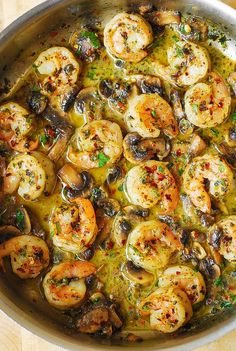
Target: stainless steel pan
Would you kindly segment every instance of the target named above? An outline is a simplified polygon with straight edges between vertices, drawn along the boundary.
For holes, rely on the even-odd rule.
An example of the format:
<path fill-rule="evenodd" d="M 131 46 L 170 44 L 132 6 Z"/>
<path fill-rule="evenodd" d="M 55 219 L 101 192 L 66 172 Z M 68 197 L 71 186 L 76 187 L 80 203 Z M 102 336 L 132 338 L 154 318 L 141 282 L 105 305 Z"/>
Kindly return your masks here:
<path fill-rule="evenodd" d="M 96 15 L 106 16 L 127 8 L 132 3 L 138 3 L 138 0 L 90 0 L 48 0 L 33 9 L 21 17 L 0 33 L 0 81 L 4 81 L 4 77 L 10 78 L 12 84 L 19 75 L 24 72 L 33 59 L 30 55 L 32 51 L 37 52 L 48 45 L 42 41 L 47 34 L 65 22 L 77 22 L 79 16 L 91 18 Z M 7 315 L 32 332 L 45 339 L 69 350 L 91 351 L 98 350 L 121 350 L 122 346 L 117 343 L 102 342 L 91 338 L 85 335 L 73 336 L 61 329 L 57 320 L 52 317 L 41 313 L 37 307 L 26 303 L 20 296 L 19 291 L 14 291 L 8 286 L 5 276 L 0 274 L 0 307 Z M 234 314 L 229 315 L 225 314 L 211 323 L 203 324 L 196 327 L 196 331 L 174 338 L 170 336 L 161 340 L 147 340 L 140 344 L 128 346 L 130 350 L 164 350 L 187 351 L 212 341 L 230 331 L 236 327 L 236 318 Z M 224 4 L 216 0 L 152 0 L 159 6 L 174 9 L 178 9 L 183 12 L 187 12 L 209 18 L 222 26 L 226 26 L 231 38 L 229 53 L 236 59 L 236 51 L 235 47 L 236 37 L 236 11 Z M 227 1 L 236 4 L 236 0 Z M 12 64 L 15 69 L 8 69 Z"/>

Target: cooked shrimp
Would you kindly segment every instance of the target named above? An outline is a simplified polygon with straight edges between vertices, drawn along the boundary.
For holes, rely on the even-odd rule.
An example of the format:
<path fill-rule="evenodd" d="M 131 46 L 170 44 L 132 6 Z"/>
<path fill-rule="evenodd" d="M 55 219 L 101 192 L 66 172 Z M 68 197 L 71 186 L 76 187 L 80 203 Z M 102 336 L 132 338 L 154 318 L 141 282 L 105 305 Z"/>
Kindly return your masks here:
<path fill-rule="evenodd" d="M 147 137 L 151 137 L 155 138 L 159 136 L 161 129 L 168 137 L 173 137 L 177 136 L 178 132 L 178 127 L 171 108 L 169 104 L 159 95 L 154 93 L 155 94 L 143 94 L 136 96 L 130 100 L 128 110 L 125 116 L 125 120 L 128 127 L 129 131 L 136 132 L 145 138 Z"/>
<path fill-rule="evenodd" d="M 145 49 L 148 45 L 152 43 L 153 39 L 153 35 L 151 27 L 147 21 L 139 15 L 135 14 L 121 13 L 112 18 L 112 20 L 105 26 L 104 33 L 104 44 L 108 51 L 114 56 L 127 61 L 134 62 L 138 62 L 142 60 L 148 54 Z"/>
<path fill-rule="evenodd" d="M 123 142 L 121 130 L 118 124 L 111 122 L 107 120 L 101 120 L 97 121 L 93 121 L 90 123 L 85 125 L 77 130 L 77 142 L 79 151 L 75 151 L 72 147 L 69 147 L 68 154 L 68 159 L 73 163 L 79 167 L 85 169 L 98 168 L 104 166 L 104 165 L 109 166 L 116 162 L 120 157 L 122 153 L 122 142 Z"/>
<path fill-rule="evenodd" d="M 184 98 L 185 102 L 185 112 L 187 117 L 190 122 L 196 126 L 203 128 L 213 127 L 220 124 L 227 118 L 230 111 L 231 103 L 231 99 L 229 90 L 223 78 L 218 74 L 212 71 L 209 75 L 206 83 L 199 83 L 190 88 L 186 93 Z"/>
<path fill-rule="evenodd" d="M 50 304 L 56 308 L 61 309 L 66 309 L 71 308 L 77 306 L 82 302 L 84 298 L 86 293 L 86 289 L 85 278 L 95 273 L 96 268 L 93 264 L 89 262 L 77 261 L 67 262 L 61 263 L 55 266 L 48 272 L 43 281 L 43 285 L 45 296 L 47 300 Z"/>
<path fill-rule="evenodd" d="M 222 220 L 218 222 L 212 227 L 210 231 L 210 235 L 213 235 L 215 230 L 219 230 L 216 232 L 219 233 L 219 238 L 217 238 L 217 248 L 219 252 L 226 260 L 234 262 L 236 261 L 236 215 L 231 215 Z"/>
<path fill-rule="evenodd" d="M 47 95 L 57 95 L 64 94 L 66 89 L 67 90 L 72 87 L 76 84 L 80 71 L 80 66 L 74 56 L 67 48 L 63 47 L 51 47 L 41 53 L 34 63 L 35 70 L 39 76 L 43 93 Z"/>
<path fill-rule="evenodd" d="M 183 290 L 184 290 L 192 304 L 198 303 L 204 299 L 206 292 L 206 288 L 205 283 L 203 277 L 200 272 L 196 272 L 191 268 L 187 266 L 181 265 L 173 266 L 168 268 L 164 271 L 163 276 L 160 277 L 158 281 L 158 286 L 162 287 L 169 286 L 176 286 Z"/>
<path fill-rule="evenodd" d="M 176 209 L 179 199 L 179 192 L 174 178 L 164 162 L 161 162 L 150 160 L 129 170 L 125 178 L 124 187 L 125 194 L 131 203 L 146 208 L 150 208 L 157 205 L 159 213 L 169 213 Z"/>
<path fill-rule="evenodd" d="M 233 173 L 231 169 L 224 160 L 220 156 L 216 155 L 205 155 L 203 156 L 194 158 L 192 162 L 188 164 L 184 172 L 183 177 L 183 186 L 184 190 L 187 194 L 194 205 L 200 210 L 205 213 L 210 213 L 211 209 L 211 202 L 210 195 L 218 199 L 221 199 L 231 190 L 233 182 Z M 204 185 L 205 180 L 209 181 L 209 195 Z"/>
<path fill-rule="evenodd" d="M 48 267 L 49 261 L 49 251 L 47 246 L 44 240 L 35 236 L 31 235 L 21 235 L 12 238 L 5 242 L 0 245 L 0 262 L 3 267 L 3 257 L 10 256 L 11 261 L 11 265 L 14 273 L 22 279 L 34 278 L 38 276 L 44 268 Z"/>
<path fill-rule="evenodd" d="M 185 292 L 177 287 L 168 287 L 164 288 L 160 288 L 155 291 L 146 298 L 141 302 L 138 307 L 141 315 L 146 316 L 150 315 L 150 327 L 155 330 L 165 333 L 171 333 L 175 331 L 189 321 L 193 314 L 192 307 L 190 302 Z"/>
<path fill-rule="evenodd" d="M 45 172 L 42 166 L 38 160 L 33 156 L 25 154 L 20 154 L 13 158 L 9 164 L 6 171 L 3 188 L 6 194 L 13 194 L 18 188 L 18 194 L 26 200 L 32 201 L 38 198 L 43 192 L 45 188 L 46 181 L 46 177 Z"/>
<path fill-rule="evenodd" d="M 54 245 L 62 248 L 65 250 L 76 253 L 81 252 L 85 250 L 92 244 L 95 239 L 97 232 L 97 228 L 95 214 L 93 207 L 90 201 L 86 199 L 82 198 L 77 198 L 74 200 L 75 204 L 73 205 L 66 205 L 64 204 L 54 209 L 49 223 L 50 231 Z"/>
<path fill-rule="evenodd" d="M 209 68 L 210 63 L 209 56 L 206 49 L 192 42 L 179 41 L 173 46 L 167 49 L 167 59 L 170 66 L 165 66 L 158 62 L 154 62 L 153 64 L 155 72 L 158 76 L 161 76 L 165 80 L 169 81 L 173 85 L 181 87 L 190 86 L 196 83 L 207 75 Z"/>
<path fill-rule="evenodd" d="M 166 266 L 168 263 L 171 256 L 176 250 L 180 250 L 182 246 L 178 239 L 167 225 L 157 220 L 151 220 L 138 224 L 134 229 L 129 235 L 127 243 L 127 250 L 126 250 L 128 259 L 132 261 L 136 266 L 141 267 L 150 272 L 153 272 Z"/>
<path fill-rule="evenodd" d="M 38 147 L 38 140 L 34 141 L 28 139 L 28 134 L 32 131 L 33 123 L 33 116 L 26 109 L 22 107 L 18 104 L 13 102 L 10 102 L 0 106 L 0 138 L 8 143 L 11 148 L 17 151 L 22 152 L 34 150 Z"/>

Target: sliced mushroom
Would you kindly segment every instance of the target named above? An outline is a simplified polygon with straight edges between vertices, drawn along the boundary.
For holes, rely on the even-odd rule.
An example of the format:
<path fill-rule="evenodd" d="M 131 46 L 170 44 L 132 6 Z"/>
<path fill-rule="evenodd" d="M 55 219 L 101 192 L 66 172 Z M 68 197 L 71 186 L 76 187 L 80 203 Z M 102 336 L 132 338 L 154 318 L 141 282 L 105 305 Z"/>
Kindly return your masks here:
<path fill-rule="evenodd" d="M 200 260 L 201 260 L 207 256 L 207 254 L 205 250 L 199 242 L 194 242 L 192 246 L 193 251 L 196 258 Z"/>
<path fill-rule="evenodd" d="M 84 333 L 92 334 L 96 333 L 101 330 L 103 325 L 107 323 L 109 319 L 109 316 L 108 309 L 104 307 L 97 307 L 90 311 L 85 314 L 81 319 L 77 320 L 76 324 L 76 328 L 77 328 L 79 332 Z"/>
<path fill-rule="evenodd" d="M 71 108 L 74 103 L 80 87 L 76 86 L 71 89 L 65 92 L 65 93 L 62 97 L 61 95 L 61 100 L 60 102 L 62 111 L 64 112 L 68 112 L 70 108 Z M 69 65 L 66 67 L 71 66 Z M 73 68 L 73 65 L 71 65 L 72 66 Z"/>
<path fill-rule="evenodd" d="M 109 217 L 113 217 L 118 213 L 120 209 L 120 205 L 118 201 L 114 199 L 110 198 L 103 198 L 105 199 L 101 199 L 96 202 L 97 207 L 103 210 L 105 215 Z"/>
<path fill-rule="evenodd" d="M 235 96 L 236 96 L 236 72 L 231 72 L 229 75 L 227 80 L 231 87 L 233 91 Z"/>
<path fill-rule="evenodd" d="M 116 182 L 122 175 L 122 171 L 120 167 L 118 166 L 114 166 L 113 168 L 109 169 L 108 174 L 106 179 L 106 183 L 109 185 Z"/>
<path fill-rule="evenodd" d="M 17 228 L 15 226 L 9 225 L 5 225 L 0 227 L 0 244 L 6 241 L 15 236 L 20 235 L 21 235 L 21 231 Z"/>
<path fill-rule="evenodd" d="M 80 173 L 70 164 L 67 163 L 59 170 L 58 175 L 61 180 L 66 186 L 65 190 L 65 194 L 67 199 L 73 199 L 77 197 L 83 197 L 87 198 L 91 196 L 91 193 L 94 182 L 93 178 L 90 174 L 89 172 L 84 171 Z"/>
<path fill-rule="evenodd" d="M 130 133 L 125 136 L 123 143 L 124 153 L 125 158 L 130 162 L 134 164 L 138 164 L 144 161 L 151 159 L 156 156 L 157 156 L 159 160 L 163 160 L 166 156 L 167 157 L 170 151 L 170 146 L 168 142 L 163 138 L 152 138 L 144 139 L 136 133 Z"/>
<path fill-rule="evenodd" d="M 161 80 L 157 77 L 149 75 L 136 75 L 131 77 L 136 80 L 136 83 L 140 89 L 142 93 L 147 94 L 157 93 L 158 94 L 162 96 L 163 95 L 163 91 L 161 83 Z"/>
<path fill-rule="evenodd" d="M 153 282 L 154 278 L 154 276 L 143 269 L 134 265 L 131 261 L 127 261 L 126 264 L 123 265 L 122 270 L 123 275 L 128 279 L 136 284 L 145 285 L 143 286 L 149 285 Z"/>
<path fill-rule="evenodd" d="M 106 80 L 102 80 L 99 85 L 99 92 L 100 94 L 103 98 L 108 100 L 109 107 L 117 112 L 122 113 L 127 109 L 128 102 L 128 98 L 134 93 L 131 85 L 125 82 L 117 81 L 113 81 L 108 79 Z"/>
<path fill-rule="evenodd" d="M 104 104 L 100 97 L 96 88 L 92 87 L 88 87 L 81 90 L 76 97 L 74 107 L 77 114 L 83 115 L 84 121 L 86 123 L 90 122 L 93 120 L 98 120 L 103 118 L 104 114 Z"/>
<path fill-rule="evenodd" d="M 199 42 L 197 41 L 203 41 L 207 40 L 208 34 L 208 27 L 207 23 L 198 17 L 187 17 L 184 22 L 180 23 L 179 27 L 179 31 L 182 37 L 188 40 Z"/>
<path fill-rule="evenodd" d="M 154 25 L 163 26 L 171 24 L 179 24 L 181 20 L 181 15 L 179 11 L 163 10 L 158 10 L 160 11 L 155 11 L 149 12 L 145 14 L 145 18 L 147 18 L 150 23 Z"/>
<path fill-rule="evenodd" d="M 206 148 L 207 146 L 205 142 L 199 135 L 194 133 L 192 137 L 190 142 L 190 146 L 188 152 L 191 157 L 195 157 L 200 155 Z"/>
<path fill-rule="evenodd" d="M 19 207 L 16 211 L 16 225 L 19 230 L 23 233 L 25 234 L 29 234 L 31 231 L 31 221 L 28 213 L 26 209 L 22 206 L 23 207 Z"/>
<path fill-rule="evenodd" d="M 220 154 L 224 156 L 224 157 L 230 165 L 234 168 L 236 168 L 236 148 L 228 145 L 224 142 L 220 143 L 222 144 L 213 144 L 215 148 Z"/>
<path fill-rule="evenodd" d="M 30 96 L 28 101 L 28 105 L 31 111 L 38 115 L 42 113 L 46 108 L 48 103 L 48 98 L 44 95 L 39 92 L 32 92 Z"/>
<path fill-rule="evenodd" d="M 129 232 L 133 229 L 133 227 L 142 221 L 149 216 L 149 211 L 135 206 L 127 206 L 122 209 L 122 210 L 118 212 L 114 220 L 111 233 L 112 233 L 112 238 L 114 239 L 118 246 L 123 247 L 126 243 Z"/>
<path fill-rule="evenodd" d="M 62 156 L 66 149 L 68 143 L 72 134 L 72 129 L 68 128 L 69 129 L 60 130 L 59 134 L 56 141 L 49 151 L 48 156 L 53 162 L 57 162 L 61 156 Z"/>
<path fill-rule="evenodd" d="M 221 272 L 220 268 L 211 257 L 207 257 L 200 261 L 199 268 L 202 273 L 209 279 L 214 279 L 218 278 L 221 274 Z"/>
<path fill-rule="evenodd" d="M 175 117 L 179 120 L 186 117 L 183 109 L 179 93 L 179 91 L 174 89 L 171 89 L 169 94 L 171 103 L 172 104 Z"/>
<path fill-rule="evenodd" d="M 99 53 L 99 49 L 101 46 L 100 41 L 97 34 L 89 29 L 85 28 L 80 29 L 82 30 L 76 30 L 72 35 L 69 41 L 75 53 L 80 59 L 85 61 L 88 62 L 92 62 L 98 57 Z"/>
<path fill-rule="evenodd" d="M 216 226 L 211 231 L 208 239 L 209 243 L 214 249 L 219 250 L 222 236 L 223 236 L 223 230 L 220 228 Z"/>

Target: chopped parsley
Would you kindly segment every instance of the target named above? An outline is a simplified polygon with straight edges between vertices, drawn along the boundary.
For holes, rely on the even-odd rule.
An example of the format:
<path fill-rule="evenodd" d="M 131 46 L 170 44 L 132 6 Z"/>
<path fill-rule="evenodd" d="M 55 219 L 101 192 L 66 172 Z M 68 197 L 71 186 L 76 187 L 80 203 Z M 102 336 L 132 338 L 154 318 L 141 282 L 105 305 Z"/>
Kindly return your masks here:
<path fill-rule="evenodd" d="M 99 153 L 97 158 L 99 162 L 98 163 L 99 168 L 100 168 L 106 165 L 106 164 L 110 159 L 110 157 L 105 155 L 105 154 L 101 152 Z"/>
<path fill-rule="evenodd" d="M 216 137 L 220 136 L 219 135 L 219 131 L 218 130 L 214 128 L 210 128 L 211 133 Z"/>
<path fill-rule="evenodd" d="M 199 104 L 192 104 L 192 108 L 195 113 L 198 113 L 199 108 L 198 105 Z"/>
<path fill-rule="evenodd" d="M 62 231 L 62 230 L 61 226 L 59 222 L 56 223 L 56 228 L 59 235 Z"/>
<path fill-rule="evenodd" d="M 182 176 L 183 172 L 184 174 L 184 169 L 180 168 L 178 170 L 178 175 L 181 176 Z"/>
<path fill-rule="evenodd" d="M 220 307 L 224 309 L 225 308 L 230 308 L 234 305 L 229 301 L 225 300 L 223 300 L 220 305 Z"/>
<path fill-rule="evenodd" d="M 215 278 L 214 285 L 218 287 L 223 285 L 222 277 L 218 277 L 216 280 Z"/>
<path fill-rule="evenodd" d="M 164 168 L 161 166 L 159 166 L 158 169 L 158 171 L 162 173 L 163 171 L 164 173 Z"/>
<path fill-rule="evenodd" d="M 153 110 L 152 109 L 151 114 L 153 117 L 156 117 L 156 112 L 157 111 Z"/>
<path fill-rule="evenodd" d="M 87 76 L 90 80 L 94 80 L 95 79 L 95 75 L 96 73 L 95 69 L 92 68 L 92 69 L 88 71 Z"/>
<path fill-rule="evenodd" d="M 231 118 L 234 123 L 235 121 L 236 123 L 236 110 L 232 113 Z"/>
<path fill-rule="evenodd" d="M 124 188 L 123 189 L 123 185 L 124 187 L 123 182 L 118 188 L 119 191 L 122 192 L 123 192 Z"/>
<path fill-rule="evenodd" d="M 48 139 L 48 137 L 44 134 L 42 135 L 40 135 L 40 142 L 43 146 L 47 143 Z"/>
<path fill-rule="evenodd" d="M 24 214 L 21 210 L 17 209 L 16 212 L 16 224 L 19 229 L 23 229 L 24 227 Z"/>
<path fill-rule="evenodd" d="M 96 49 L 100 48 L 100 42 L 97 36 L 94 32 L 88 31 L 83 31 L 81 34 L 82 37 L 87 38 L 89 39 L 93 47 Z"/>

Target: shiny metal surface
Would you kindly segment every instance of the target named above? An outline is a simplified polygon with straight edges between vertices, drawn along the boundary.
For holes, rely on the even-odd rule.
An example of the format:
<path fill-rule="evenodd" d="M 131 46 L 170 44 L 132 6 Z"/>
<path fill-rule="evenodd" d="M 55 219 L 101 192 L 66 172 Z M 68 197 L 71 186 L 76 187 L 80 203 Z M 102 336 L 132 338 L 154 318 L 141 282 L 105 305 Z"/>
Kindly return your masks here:
<path fill-rule="evenodd" d="M 21 17 L 3 31 L 0 35 L 0 80 L 9 74 L 12 74 L 12 83 L 17 75 L 13 72 L 8 72 L 8 68 L 12 63 L 16 62 L 18 75 L 23 72 L 31 62 L 27 54 L 27 49 L 42 38 L 46 33 L 51 31 L 64 21 L 76 21 L 79 15 L 86 15 L 88 18 L 93 16 L 94 10 L 96 10 L 96 15 L 123 10 L 130 6 L 133 3 L 143 3 L 143 0 L 138 1 L 120 0 L 115 1 L 109 0 L 48 0 L 33 9 Z M 51 342 L 70 350 L 90 351 L 99 350 L 121 350 L 121 346 L 116 344 L 112 345 L 107 342 L 103 344 L 85 335 L 76 337 L 66 334 L 59 326 L 57 322 L 42 314 L 37 310 L 37 306 L 33 306 L 25 303 L 17 292 L 12 291 L 8 286 L 4 276 L 0 273 L 0 308 L 9 316 L 27 329 Z M 157 341 L 151 340 L 140 344 L 128 346 L 130 350 L 164 350 L 187 351 L 211 341 L 223 335 L 236 327 L 236 315 L 231 315 L 216 321 L 212 325 L 206 326 L 194 334 L 181 336 L 177 338 L 167 338 Z M 236 59 L 235 40 L 236 42 L 236 11 L 224 4 L 216 0 L 155 0 L 151 1 L 159 6 L 176 9 L 209 18 L 215 22 L 227 27 L 227 30 L 232 38 L 229 48 L 229 54 Z M 22 48 L 27 48 L 25 56 L 27 58 L 18 63 L 18 58 Z M 235 0 L 228 0 L 229 3 L 235 3 Z"/>

